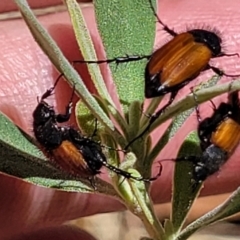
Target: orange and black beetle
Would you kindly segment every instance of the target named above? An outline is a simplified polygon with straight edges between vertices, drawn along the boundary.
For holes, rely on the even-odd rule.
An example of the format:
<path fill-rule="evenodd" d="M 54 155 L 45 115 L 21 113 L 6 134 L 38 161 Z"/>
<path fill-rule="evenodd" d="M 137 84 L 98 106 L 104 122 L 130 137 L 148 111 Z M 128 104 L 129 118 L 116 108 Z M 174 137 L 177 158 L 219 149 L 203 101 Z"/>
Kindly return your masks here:
<path fill-rule="evenodd" d="M 170 92 L 171 94 L 169 101 L 158 111 L 151 116 L 148 125 L 143 132 L 129 142 L 125 149 L 126 149 L 136 140 L 145 134 L 150 128 L 155 121 L 161 114 L 174 100 L 179 90 L 199 75 L 203 71 L 211 69 L 218 75 L 223 76 L 236 77 L 240 75 L 230 75 L 225 73 L 219 69 L 209 64 L 210 59 L 218 57 L 239 55 L 237 54 L 227 54 L 222 51 L 222 40 L 218 33 L 212 31 L 200 29 L 193 29 L 179 34 L 171 29 L 160 20 L 155 10 L 151 0 L 149 0 L 150 6 L 159 23 L 163 26 L 163 30 L 165 31 L 173 37 L 173 39 L 149 55 L 137 56 L 136 55 L 132 56 L 119 57 L 111 59 L 95 61 L 76 61 L 74 62 L 89 63 L 109 63 L 114 62 L 118 64 L 126 62 L 137 61 L 144 59 L 149 59 L 145 69 L 145 98 L 152 98 L 162 96 Z"/>
<path fill-rule="evenodd" d="M 202 121 L 201 120 L 198 108 L 196 108 L 199 122 L 198 131 L 198 135 L 200 140 L 201 148 L 203 152 L 200 156 L 191 156 L 183 158 L 176 159 L 176 161 L 190 161 L 194 163 L 193 174 L 193 179 L 196 184 L 205 180 L 209 176 L 213 174 L 219 170 L 222 165 L 226 162 L 233 153 L 236 148 L 239 144 L 240 140 L 240 107 L 239 102 L 238 91 L 235 91 L 229 94 L 229 103 L 221 103 L 218 108 L 215 109 L 213 115 L 207 118 Z"/>
<path fill-rule="evenodd" d="M 150 178 L 134 177 L 129 173 L 107 163 L 106 157 L 102 151 L 102 146 L 97 142 L 84 136 L 76 129 L 70 126 L 59 125 L 59 123 L 67 122 L 70 118 L 72 106 L 72 101 L 74 93 L 74 88 L 71 97 L 64 114 L 56 114 L 55 109 L 45 101 L 53 92 L 59 80 L 62 75 L 59 76 L 54 86 L 46 91 L 42 96 L 36 108 L 33 113 L 33 132 L 40 146 L 49 158 L 59 166 L 63 170 L 76 176 L 85 177 L 92 181 L 94 176 L 100 173 L 100 169 L 104 166 L 118 174 L 122 175 L 126 178 L 130 178 L 141 181 L 151 181 L 156 180 L 161 173 L 161 167 L 156 177 Z"/>
<path fill-rule="evenodd" d="M 222 51 L 222 39 L 217 33 L 207 30 L 199 29 L 195 29 L 179 34 L 171 29 L 161 21 L 156 13 L 151 1 L 149 0 L 152 9 L 158 21 L 163 27 L 163 29 L 173 37 L 173 39 L 150 55 L 145 70 L 145 98 L 151 98 L 161 96 L 171 92 L 170 100 L 159 110 L 150 117 L 149 124 L 143 131 L 143 132 L 129 142 L 125 149 L 126 149 L 136 140 L 144 135 L 149 130 L 151 126 L 162 113 L 174 100 L 179 90 L 195 78 L 203 71 L 211 69 L 217 74 L 221 76 L 236 77 L 240 76 L 240 75 L 232 75 L 224 73 L 223 71 L 209 64 L 210 59 L 218 57 L 239 55 L 237 53 L 231 54 L 227 54 Z"/>

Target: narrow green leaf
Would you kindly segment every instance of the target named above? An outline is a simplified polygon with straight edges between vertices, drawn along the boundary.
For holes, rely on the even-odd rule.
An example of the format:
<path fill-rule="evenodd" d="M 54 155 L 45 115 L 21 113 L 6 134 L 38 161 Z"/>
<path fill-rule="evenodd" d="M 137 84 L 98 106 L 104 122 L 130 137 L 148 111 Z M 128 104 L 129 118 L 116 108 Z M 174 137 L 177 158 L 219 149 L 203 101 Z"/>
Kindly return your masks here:
<path fill-rule="evenodd" d="M 83 55 L 84 59 L 89 60 L 89 59 L 94 60 L 92 61 L 97 60 L 97 58 L 95 50 L 89 32 L 82 14 L 81 8 L 80 8 L 78 3 L 74 0 L 65 0 L 72 23 L 76 38 L 79 47 L 81 52 Z M 88 69 L 94 84 L 100 96 L 105 99 L 109 102 L 114 106 L 114 104 L 104 82 L 100 69 L 98 64 L 88 64 Z"/>
<path fill-rule="evenodd" d="M 74 85 L 77 93 L 85 103 L 98 119 L 108 126 L 110 129 L 114 130 L 113 124 L 111 121 L 103 111 L 87 89 L 82 80 L 74 69 L 62 53 L 55 42 L 44 28 L 40 24 L 29 7 L 25 0 L 15 0 L 15 2 L 18 6 L 24 19 L 26 22 L 32 34 L 37 42 L 58 70 L 59 72 L 63 73 L 67 80 L 70 85 Z"/>
<path fill-rule="evenodd" d="M 175 166 L 174 181 L 174 185 L 172 203 L 172 215 L 171 217 L 174 230 L 175 233 L 178 233 L 183 225 L 186 217 L 196 197 L 201 186 L 201 184 L 194 185 L 194 192 L 193 189 L 193 184 L 192 180 L 193 178 L 192 174 L 194 166 L 192 162 L 184 161 L 176 161 Z M 188 135 L 183 144 L 179 152 L 179 156 L 177 157 L 197 156 L 201 154 L 201 151 L 199 145 L 199 140 L 196 132 L 193 132 Z"/>
<path fill-rule="evenodd" d="M 174 228 L 172 222 L 169 220 L 167 218 L 164 222 L 165 238 L 166 239 L 168 240 L 175 239 L 174 234 Z"/>
<path fill-rule="evenodd" d="M 136 136 L 138 133 L 142 111 L 141 112 L 142 105 L 139 101 L 135 101 L 130 104 L 128 115 L 128 136 L 125 137 L 128 139 L 129 139 L 129 136 Z"/>
<path fill-rule="evenodd" d="M 75 108 L 75 113 L 77 120 L 78 126 L 81 131 L 84 135 L 91 136 L 93 133 L 95 129 L 95 123 L 96 119 L 92 113 L 86 105 L 82 100 L 79 100 L 76 105 Z M 98 121 L 97 126 L 97 131 L 99 131 L 102 127 L 100 123 Z"/>
<path fill-rule="evenodd" d="M 152 52 L 155 35 L 155 18 L 150 8 L 148 0 L 131 0 L 133 1 L 125 0 L 120 1 L 112 0 L 95 0 L 94 3 L 98 27 L 106 50 L 107 58 L 112 58 L 129 55 L 147 55 Z M 144 72 L 146 61 L 142 59 L 142 61 L 127 64 L 121 64 L 116 69 L 116 64 L 111 64 L 110 67 L 112 71 L 113 78 L 116 85 L 120 100 L 122 104 L 129 105 L 132 101 L 137 100 L 143 101 L 144 97 Z"/>
<path fill-rule="evenodd" d="M 116 122 L 116 125 L 119 126 L 119 130 L 120 128 L 122 132 L 121 136 L 118 134 L 116 134 L 116 128 L 115 131 L 114 130 L 113 135 L 115 135 L 115 139 L 116 139 L 120 137 L 124 140 L 124 144 L 121 144 L 123 147 L 126 143 L 125 139 L 123 139 L 123 136 L 127 136 L 128 134 L 128 125 L 126 121 L 120 112 L 115 108 L 108 102 L 106 102 L 105 105 L 108 106 L 108 110 L 109 112 Z M 117 138 L 116 137 L 116 135 L 118 135 Z"/>
<path fill-rule="evenodd" d="M 164 235 L 163 229 L 160 224 L 157 218 L 154 214 L 152 207 L 152 205 L 143 182 L 128 180 L 122 177 L 120 177 L 117 184 L 119 193 L 122 197 L 126 206 L 130 211 L 141 219 L 146 228 L 146 229 L 151 237 L 156 240 L 161 240 L 164 238 L 160 237 Z M 137 177 L 140 177 L 139 173 L 135 170 L 133 169 L 129 169 L 129 172 L 133 175 Z"/>
<path fill-rule="evenodd" d="M 179 114 L 189 109 L 194 107 L 196 104 L 193 94 L 189 94 L 178 102 L 174 103 L 169 107 L 164 112 L 154 123 L 151 128 L 151 131 L 160 125 L 167 120 L 178 114 Z M 240 80 L 234 80 L 234 82 L 231 82 L 223 84 L 215 85 L 215 86 L 200 90 L 196 92 L 195 93 L 196 96 L 199 104 L 209 100 L 217 96 L 230 91 L 240 90 Z M 141 130 L 145 129 L 145 125 Z"/>
<path fill-rule="evenodd" d="M 147 193 L 143 182 L 131 181 L 131 187 L 141 208 L 143 212 L 142 214 L 137 214 L 142 220 L 145 225 L 146 229 L 149 233 L 151 237 L 155 239 L 159 239 L 159 240 L 163 239 L 164 233 L 164 231 L 161 224 L 160 223 L 153 210 L 153 206 L 150 198 L 149 197 L 148 193 Z"/>
<path fill-rule="evenodd" d="M 161 138 L 152 149 L 149 153 L 149 154 L 146 158 L 149 162 L 153 163 L 155 159 L 159 154 L 163 148 L 164 148 L 166 144 L 168 144 L 172 137 L 172 135 L 175 131 L 175 121 L 173 121 L 168 127 L 165 132 Z"/>
<path fill-rule="evenodd" d="M 207 226 L 213 223 L 226 218 L 240 212 L 240 188 L 239 188 L 234 192 L 233 192 L 229 198 L 222 204 L 213 210 L 209 212 L 192 223 L 183 230 L 177 239 L 180 240 L 184 240 L 186 239 L 195 232 L 199 229 L 205 226 Z"/>

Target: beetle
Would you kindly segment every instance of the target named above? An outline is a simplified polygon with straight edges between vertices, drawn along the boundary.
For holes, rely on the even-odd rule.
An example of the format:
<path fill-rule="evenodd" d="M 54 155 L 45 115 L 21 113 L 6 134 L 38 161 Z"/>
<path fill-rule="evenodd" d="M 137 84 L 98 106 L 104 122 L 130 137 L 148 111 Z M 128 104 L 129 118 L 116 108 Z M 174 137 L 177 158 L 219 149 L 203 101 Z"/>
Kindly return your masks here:
<path fill-rule="evenodd" d="M 129 142 L 125 148 L 126 149 L 135 141 L 144 135 L 149 130 L 151 126 L 168 106 L 173 102 L 179 90 L 197 77 L 202 72 L 210 69 L 220 76 L 235 77 L 239 77 L 239 74 L 233 75 L 227 74 L 218 68 L 210 65 L 209 62 L 212 58 L 240 55 L 237 53 L 229 54 L 222 52 L 222 40 L 219 33 L 208 30 L 200 29 L 194 29 L 178 34 L 161 21 L 156 12 L 151 1 L 149 0 L 150 5 L 153 12 L 158 21 L 163 27 L 164 30 L 174 38 L 158 49 L 150 56 L 145 69 L 145 98 L 151 98 L 161 96 L 170 93 L 169 101 L 159 110 L 151 116 L 147 127 L 136 137 Z"/>
<path fill-rule="evenodd" d="M 146 128 L 137 136 L 130 141 L 125 148 L 125 150 L 129 148 L 130 145 L 145 134 L 162 113 L 174 100 L 179 90 L 197 77 L 202 72 L 210 69 L 217 74 L 221 76 L 234 77 L 239 77 L 239 74 L 235 75 L 227 74 L 218 68 L 209 64 L 210 59 L 226 56 L 239 56 L 238 53 L 229 54 L 222 52 L 222 40 L 219 33 L 217 31 L 213 31 L 201 29 L 193 29 L 185 32 L 179 33 L 176 32 L 163 23 L 157 14 L 151 0 L 148 0 L 153 13 L 158 21 L 166 32 L 173 37 L 170 41 L 149 55 L 140 55 L 142 56 L 134 55 L 132 56 L 128 55 L 111 59 L 95 61 L 74 61 L 76 64 L 77 62 L 84 63 L 99 63 L 97 64 L 114 62 L 117 64 L 128 62 L 137 61 L 144 59 L 148 60 L 145 70 L 145 98 L 151 98 L 158 97 L 170 93 L 169 101 L 159 110 L 150 116 L 149 122 Z"/>
<path fill-rule="evenodd" d="M 110 170 L 128 179 L 131 178 L 139 181 L 143 181 L 147 182 L 156 180 L 161 173 L 161 165 L 159 171 L 159 172 L 155 177 L 149 178 L 137 177 L 133 176 L 128 172 L 109 164 L 104 153 L 103 153 L 101 144 L 88 137 L 82 135 L 80 131 L 71 126 L 63 125 L 59 125 L 67 122 L 70 118 L 73 104 L 72 102 L 74 94 L 74 87 L 68 104 L 65 113 L 61 114 L 57 114 L 54 108 L 45 101 L 53 92 L 59 80 L 63 75 L 62 73 L 56 81 L 53 87 L 47 90 L 38 101 L 38 104 L 33 112 L 33 130 L 35 137 L 46 156 L 54 162 L 58 166 L 65 171 L 73 175 L 88 178 L 94 188 L 93 182 L 92 181 L 95 175 L 100 173 L 100 169 L 104 166 Z"/>
<path fill-rule="evenodd" d="M 193 178 L 193 189 L 200 183 L 207 179 L 207 177 L 213 174 L 219 170 L 227 161 L 234 152 L 239 144 L 240 140 L 240 104 L 239 100 L 238 91 L 234 91 L 228 95 L 228 103 L 221 103 L 218 107 L 214 109 L 213 115 L 202 120 L 201 119 L 198 107 L 196 107 L 197 117 L 199 123 L 198 126 L 198 134 L 200 141 L 200 145 L 203 153 L 199 156 L 192 156 L 184 157 L 176 159 L 176 161 L 189 161 L 193 163 L 193 170 L 192 174 Z"/>

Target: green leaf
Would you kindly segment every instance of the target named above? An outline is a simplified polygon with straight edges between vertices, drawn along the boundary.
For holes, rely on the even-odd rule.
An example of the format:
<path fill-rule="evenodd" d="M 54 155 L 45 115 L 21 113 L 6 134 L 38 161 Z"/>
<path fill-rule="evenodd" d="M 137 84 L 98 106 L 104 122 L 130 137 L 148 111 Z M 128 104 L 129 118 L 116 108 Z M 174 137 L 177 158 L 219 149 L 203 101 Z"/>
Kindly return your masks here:
<path fill-rule="evenodd" d="M 136 136 L 138 133 L 140 122 L 142 111 L 141 112 L 142 104 L 138 101 L 134 101 L 130 104 L 129 109 L 129 111 L 127 115 L 128 115 L 127 119 L 128 123 L 128 136 L 125 137 L 128 139 L 129 139 L 129 136 Z"/>
<path fill-rule="evenodd" d="M 226 218 L 240 212 L 240 188 L 239 188 L 234 192 L 233 192 L 229 198 L 222 204 L 213 210 L 209 212 L 192 223 L 185 228 L 181 233 L 177 239 L 180 240 L 184 240 L 186 239 L 195 232 L 199 229 L 205 226 L 207 226 L 213 223 Z"/>
<path fill-rule="evenodd" d="M 167 218 L 164 222 L 165 238 L 165 239 L 169 240 L 172 239 L 176 239 L 172 236 L 174 236 L 174 230 L 172 222 L 169 220 Z"/>
<path fill-rule="evenodd" d="M 149 2 L 145 0 L 123 0 L 119 1 L 115 0 L 95 0 L 94 3 L 98 27 L 106 50 L 107 58 L 112 58 L 129 55 L 147 55 L 152 52 L 155 35 L 155 26 L 156 24 L 154 15 L 149 6 Z M 144 71 L 146 63 L 146 59 L 138 62 L 134 62 L 127 64 L 120 64 L 117 68 L 115 64 L 111 64 L 110 67 L 112 71 L 113 79 L 116 85 L 120 100 L 122 104 L 129 105 L 132 101 L 137 100 L 143 101 L 144 97 Z"/>
<path fill-rule="evenodd" d="M 86 59 L 97 60 L 97 58 L 93 43 L 92 42 L 91 37 L 88 30 L 80 8 L 78 3 L 74 0 L 65 0 L 72 23 L 76 38 L 79 47 L 82 54 L 85 60 Z M 104 82 L 100 69 L 98 64 L 88 64 L 87 66 L 93 82 L 99 94 L 103 99 L 107 99 L 107 101 L 111 103 L 114 107 L 114 104 Z"/>
<path fill-rule="evenodd" d="M 63 73 L 67 80 L 70 85 L 75 86 L 76 93 L 78 94 L 88 107 L 98 119 L 111 129 L 114 130 L 113 124 L 111 121 L 100 107 L 96 101 L 92 96 L 75 70 L 64 56 L 59 48 L 55 42 L 48 33 L 41 25 L 36 18 L 25 0 L 15 0 L 15 2 L 18 6 L 24 19 L 26 22 L 32 34 L 39 45 L 55 66 L 59 72 Z"/>
<path fill-rule="evenodd" d="M 181 113 L 191 108 L 195 107 L 196 103 L 193 94 L 190 94 L 185 97 L 177 102 L 168 107 L 162 114 L 154 123 L 151 127 L 150 129 L 151 131 L 167 120 L 175 116 L 176 115 Z M 234 82 L 231 81 L 231 82 L 223 84 L 215 85 L 215 86 L 200 90 L 198 90 L 195 94 L 197 98 L 197 100 L 199 104 L 209 100 L 224 93 L 231 91 L 240 90 L 240 80 L 234 80 Z M 145 125 L 141 130 L 145 129 Z"/>
<path fill-rule="evenodd" d="M 175 167 L 174 180 L 174 185 L 172 203 L 172 215 L 171 217 L 174 230 L 175 233 L 178 233 L 183 225 L 186 217 L 192 205 L 194 200 L 197 196 L 199 190 L 202 184 L 197 184 L 196 189 L 194 185 L 194 192 L 193 189 L 193 184 L 192 180 L 193 178 L 192 174 L 194 166 L 192 162 L 188 161 L 179 161 L 176 159 Z M 201 154 L 201 150 L 198 144 L 199 140 L 196 132 L 193 132 L 188 135 L 183 144 L 179 152 L 179 156 L 177 157 L 197 156 Z"/>
<path fill-rule="evenodd" d="M 82 100 L 79 100 L 76 105 L 75 108 L 75 113 L 77 120 L 78 126 L 81 131 L 84 135 L 91 136 L 93 133 L 95 129 L 95 123 L 96 119 L 92 113 Z M 99 131 L 102 126 L 101 127 L 99 123 L 97 123 L 97 131 Z"/>
<path fill-rule="evenodd" d="M 125 179 L 121 176 L 118 180 L 119 184 L 118 191 L 125 201 L 126 206 L 137 216 L 141 219 L 145 226 L 150 236 L 154 239 L 160 240 L 163 239 L 164 233 L 163 227 L 162 227 L 153 210 L 153 205 L 145 186 L 145 182 L 131 179 Z M 132 176 L 137 177 L 142 177 L 135 169 L 129 168 L 128 171 Z M 129 157 L 133 157 L 130 152 Z"/>

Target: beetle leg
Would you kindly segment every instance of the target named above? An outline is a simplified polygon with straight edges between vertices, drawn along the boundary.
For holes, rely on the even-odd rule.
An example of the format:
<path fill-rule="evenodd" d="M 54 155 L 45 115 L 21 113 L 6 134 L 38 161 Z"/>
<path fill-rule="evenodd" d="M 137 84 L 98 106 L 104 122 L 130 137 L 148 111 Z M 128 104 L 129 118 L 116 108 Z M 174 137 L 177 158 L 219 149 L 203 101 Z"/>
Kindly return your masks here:
<path fill-rule="evenodd" d="M 58 123 L 62 123 L 68 121 L 70 118 L 72 112 L 73 100 L 75 90 L 75 86 L 73 86 L 72 93 L 69 101 L 68 104 L 65 109 L 65 113 L 63 114 L 57 114 L 56 116 L 56 120 Z"/>
<path fill-rule="evenodd" d="M 54 84 L 54 86 L 49 89 L 47 89 L 45 93 L 42 95 L 41 100 L 42 101 L 52 95 L 53 92 L 60 79 L 64 74 L 60 74 Z"/>
<path fill-rule="evenodd" d="M 151 116 L 149 123 L 149 126 L 150 124 L 152 125 L 167 107 L 171 105 L 175 98 L 178 92 L 179 91 L 173 91 L 175 92 L 171 92 L 170 98 L 168 102 L 159 110 Z M 150 128 L 150 126 L 148 127 Z"/>
<path fill-rule="evenodd" d="M 227 57 L 238 56 L 239 58 L 239 54 L 238 53 L 228 54 L 223 52 L 221 53 L 216 57 L 222 57 L 226 56 Z"/>
<path fill-rule="evenodd" d="M 112 58 L 113 59 L 98 60 L 94 61 L 88 60 L 76 60 L 72 62 L 73 64 L 82 63 L 93 64 L 112 63 L 116 63 L 118 66 L 118 64 L 131 62 L 138 61 L 145 59 L 148 59 L 152 56 L 150 55 L 125 55 L 127 56 Z"/>
<path fill-rule="evenodd" d="M 162 22 L 157 13 L 153 5 L 152 0 L 149 0 L 150 8 L 152 9 L 153 13 L 156 18 L 158 22 L 159 23 L 163 26 L 163 30 L 167 32 L 169 34 L 174 37 L 178 35 L 178 33 L 177 33 L 172 29 L 170 29 L 167 25 Z"/>
<path fill-rule="evenodd" d="M 97 186 L 95 184 L 95 176 L 92 176 L 88 177 L 88 179 L 89 181 L 91 186 L 94 190 L 95 192 L 97 190 Z"/>
<path fill-rule="evenodd" d="M 97 128 L 98 122 L 97 118 L 95 118 L 94 123 L 95 123 L 94 130 L 90 138 L 92 138 L 97 135 Z"/>
<path fill-rule="evenodd" d="M 220 76 L 233 77 L 240 77 L 240 74 L 233 75 L 224 73 L 225 72 L 216 67 L 209 65 L 208 65 L 206 69 L 210 69 L 218 75 Z"/>

